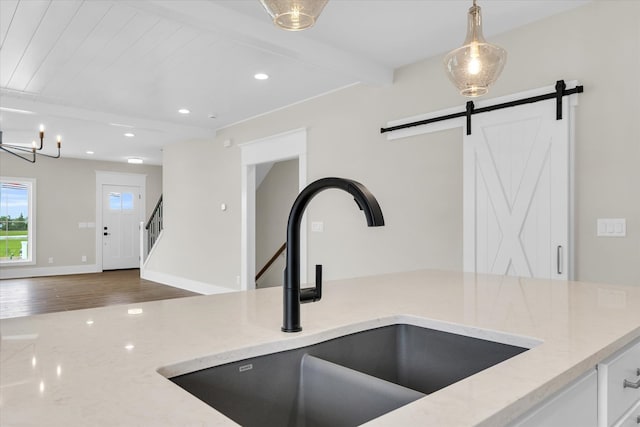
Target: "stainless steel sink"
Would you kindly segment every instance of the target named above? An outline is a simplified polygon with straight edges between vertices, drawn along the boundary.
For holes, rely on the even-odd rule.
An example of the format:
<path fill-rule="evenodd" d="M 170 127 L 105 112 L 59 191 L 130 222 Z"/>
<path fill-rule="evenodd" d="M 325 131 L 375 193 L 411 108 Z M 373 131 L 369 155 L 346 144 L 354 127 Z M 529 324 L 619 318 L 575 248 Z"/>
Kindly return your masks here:
<path fill-rule="evenodd" d="M 406 324 L 395 324 L 351 334 L 300 348 L 251 358 L 173 377 L 170 380 L 242 426 L 357 426 L 528 350 L 527 348 Z"/>

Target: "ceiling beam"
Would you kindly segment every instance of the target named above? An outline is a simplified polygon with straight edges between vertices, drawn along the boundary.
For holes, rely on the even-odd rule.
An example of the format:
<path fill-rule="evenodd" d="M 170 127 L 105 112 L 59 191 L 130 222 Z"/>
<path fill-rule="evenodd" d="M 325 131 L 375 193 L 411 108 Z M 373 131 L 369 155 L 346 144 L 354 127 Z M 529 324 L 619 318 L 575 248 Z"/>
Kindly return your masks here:
<path fill-rule="evenodd" d="M 4 109 L 11 109 L 34 113 L 41 116 L 45 116 L 76 120 L 114 126 L 127 127 L 170 135 L 183 135 L 187 137 L 214 137 L 216 133 L 215 129 L 206 128 L 195 126 L 182 125 L 165 120 L 155 120 L 146 118 L 86 109 L 58 104 L 51 100 L 36 99 L 34 95 L 7 90 L 3 88 L 0 92 Z M 9 114 L 11 110 L 4 110 Z"/>
<path fill-rule="evenodd" d="M 264 21 L 238 12 L 211 1 L 180 1 L 152 0 L 147 2 L 132 1 L 122 2 L 132 7 L 197 29 L 245 46 L 319 67 L 353 79 L 353 83 L 357 82 L 376 85 L 384 85 L 393 83 L 393 69 L 357 55 L 315 40 L 304 34 L 276 30 L 265 11 Z"/>

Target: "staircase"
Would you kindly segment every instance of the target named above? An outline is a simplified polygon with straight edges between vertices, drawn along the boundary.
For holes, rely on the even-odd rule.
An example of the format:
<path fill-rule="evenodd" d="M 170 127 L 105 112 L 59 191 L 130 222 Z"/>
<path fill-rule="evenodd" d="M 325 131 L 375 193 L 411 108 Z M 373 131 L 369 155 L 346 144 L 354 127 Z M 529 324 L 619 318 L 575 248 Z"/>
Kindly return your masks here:
<path fill-rule="evenodd" d="M 146 259 L 156 242 L 163 228 L 163 199 L 162 195 L 161 195 L 148 221 L 145 226 L 145 232 L 146 238 L 144 255 L 144 259 Z"/>

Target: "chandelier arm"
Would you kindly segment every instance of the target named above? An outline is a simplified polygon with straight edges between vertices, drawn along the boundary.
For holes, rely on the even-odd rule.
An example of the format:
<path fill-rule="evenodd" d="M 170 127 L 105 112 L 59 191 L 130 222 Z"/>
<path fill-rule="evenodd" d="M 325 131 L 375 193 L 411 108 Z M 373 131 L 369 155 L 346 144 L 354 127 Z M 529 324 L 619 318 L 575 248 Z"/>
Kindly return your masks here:
<path fill-rule="evenodd" d="M 32 158 L 29 158 L 21 155 L 9 149 L 5 148 L 6 144 L 1 144 L 0 146 L 0 150 L 2 150 L 6 152 L 22 159 L 29 162 L 34 163 L 36 162 L 36 154 L 34 151 L 30 150 L 20 149 L 20 151 L 31 152 L 32 154 Z M 16 149 L 13 146 L 12 149 Z"/>
<path fill-rule="evenodd" d="M 40 143 L 38 148 L 35 141 L 33 141 L 33 146 L 28 148 L 24 146 L 4 143 L 2 141 L 2 132 L 0 129 L 0 150 L 4 151 L 26 161 L 33 163 L 36 162 L 37 155 L 45 156 L 50 158 L 57 159 L 61 157 L 61 137 L 58 135 L 57 148 L 57 155 L 52 155 L 40 152 L 43 148 L 44 142 L 44 128 L 42 124 L 39 133 L 39 137 Z M 31 156 L 24 155 L 19 153 L 31 153 Z"/>
<path fill-rule="evenodd" d="M 56 159 L 59 158 L 60 158 L 60 148 L 58 148 L 58 152 L 57 155 L 51 155 L 44 153 L 37 152 L 34 154 Z"/>
<path fill-rule="evenodd" d="M 61 154 L 61 150 L 59 146 L 58 149 L 57 155 L 52 155 L 40 152 L 34 151 L 38 148 L 27 148 L 10 144 L 0 144 L 0 148 L 1 148 L 5 151 L 9 152 L 13 154 L 10 150 L 14 150 L 23 152 L 32 153 L 35 155 L 39 155 L 51 158 L 56 158 L 54 159 L 60 158 Z"/>
<path fill-rule="evenodd" d="M 33 152 L 35 148 L 29 147 L 29 148 L 22 146 L 14 145 L 12 144 L 0 143 L 0 147 L 4 147 L 5 151 L 8 149 L 11 150 L 16 150 L 26 152 Z"/>

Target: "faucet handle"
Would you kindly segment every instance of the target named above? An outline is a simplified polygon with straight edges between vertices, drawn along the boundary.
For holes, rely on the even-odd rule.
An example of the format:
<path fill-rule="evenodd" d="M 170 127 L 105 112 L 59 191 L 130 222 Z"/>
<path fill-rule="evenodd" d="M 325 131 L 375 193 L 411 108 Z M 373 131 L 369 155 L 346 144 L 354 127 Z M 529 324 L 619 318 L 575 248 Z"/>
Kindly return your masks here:
<path fill-rule="evenodd" d="M 300 294 L 300 302 L 303 303 L 311 302 L 315 302 L 320 300 L 322 296 L 322 265 L 316 265 L 316 280 L 315 287 L 309 288 L 301 289 Z"/>

